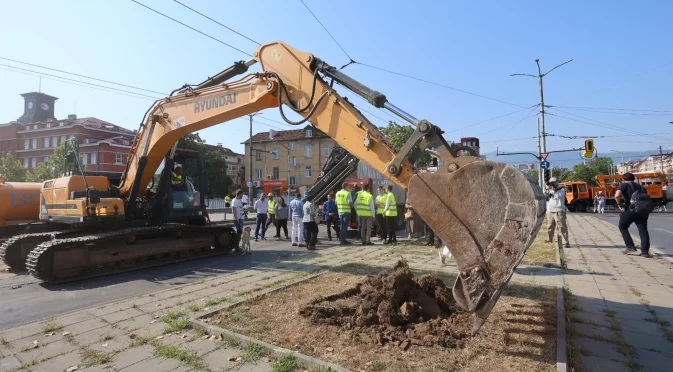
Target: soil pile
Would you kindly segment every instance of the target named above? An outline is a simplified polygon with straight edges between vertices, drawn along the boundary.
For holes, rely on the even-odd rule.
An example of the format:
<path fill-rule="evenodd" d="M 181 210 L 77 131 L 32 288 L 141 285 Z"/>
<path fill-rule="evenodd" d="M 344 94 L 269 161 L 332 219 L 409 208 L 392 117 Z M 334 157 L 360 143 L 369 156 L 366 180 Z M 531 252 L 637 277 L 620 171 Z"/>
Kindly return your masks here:
<path fill-rule="evenodd" d="M 460 346 L 463 339 L 469 337 L 471 324 L 470 314 L 458 310 L 450 290 L 439 278 L 429 275 L 414 277 L 406 263 L 399 261 L 394 267 L 392 272 L 367 277 L 355 286 L 337 294 L 317 298 L 301 309 L 299 314 L 315 323 L 332 325 L 341 327 L 353 337 L 367 343 L 376 343 L 381 345 L 392 343 L 405 350 L 411 345 L 454 347 Z"/>

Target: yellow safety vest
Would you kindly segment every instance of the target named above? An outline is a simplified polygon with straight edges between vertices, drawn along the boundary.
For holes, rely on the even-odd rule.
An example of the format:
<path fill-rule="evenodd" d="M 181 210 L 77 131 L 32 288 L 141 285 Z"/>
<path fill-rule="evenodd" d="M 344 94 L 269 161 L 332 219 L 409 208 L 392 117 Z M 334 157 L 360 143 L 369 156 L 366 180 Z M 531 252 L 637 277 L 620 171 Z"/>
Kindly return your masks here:
<path fill-rule="evenodd" d="M 337 208 L 339 214 L 348 213 L 350 213 L 350 208 L 348 202 L 348 196 L 349 192 L 345 190 L 341 189 L 343 190 L 338 191 L 335 196 Z"/>
<path fill-rule="evenodd" d="M 228 196 L 227 195 L 224 199 L 226 203 L 227 201 L 227 203 L 231 202 L 231 198 Z"/>
<path fill-rule="evenodd" d="M 390 205 L 389 209 L 385 212 L 385 216 L 390 217 L 396 217 L 397 215 L 397 205 L 396 200 L 394 195 L 392 192 L 388 193 L 388 198 L 390 201 Z"/>
<path fill-rule="evenodd" d="M 370 205 L 372 198 L 372 194 L 366 191 L 362 191 L 358 193 L 357 202 L 357 214 L 362 217 L 371 217 L 372 215 Z"/>
<path fill-rule="evenodd" d="M 388 196 L 388 195 L 389 194 L 386 193 L 379 195 L 376 198 L 376 214 L 383 214 L 383 213 Z"/>
<path fill-rule="evenodd" d="M 275 202 L 273 200 L 269 200 L 268 203 L 268 213 L 271 214 L 275 214 L 274 205 L 275 207 Z"/>
<path fill-rule="evenodd" d="M 182 175 L 178 175 L 174 172 L 172 172 L 172 176 L 176 178 L 178 178 L 178 180 L 172 180 L 172 184 L 177 186 L 182 185 Z"/>

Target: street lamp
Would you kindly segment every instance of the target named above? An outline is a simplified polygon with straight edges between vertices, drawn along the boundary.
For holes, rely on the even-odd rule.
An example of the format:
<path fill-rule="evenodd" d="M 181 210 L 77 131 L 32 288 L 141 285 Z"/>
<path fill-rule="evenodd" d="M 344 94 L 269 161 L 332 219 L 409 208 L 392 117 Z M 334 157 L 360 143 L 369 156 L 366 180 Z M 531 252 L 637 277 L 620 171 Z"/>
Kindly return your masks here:
<path fill-rule="evenodd" d="M 253 172 L 252 147 L 253 143 L 252 140 L 253 136 L 252 132 L 253 116 L 263 114 L 260 112 L 256 112 L 258 113 L 249 114 L 249 133 L 250 137 L 249 139 L 250 143 L 249 168 L 249 173 L 248 186 L 249 192 L 250 204 L 252 204 L 253 194 Z"/>

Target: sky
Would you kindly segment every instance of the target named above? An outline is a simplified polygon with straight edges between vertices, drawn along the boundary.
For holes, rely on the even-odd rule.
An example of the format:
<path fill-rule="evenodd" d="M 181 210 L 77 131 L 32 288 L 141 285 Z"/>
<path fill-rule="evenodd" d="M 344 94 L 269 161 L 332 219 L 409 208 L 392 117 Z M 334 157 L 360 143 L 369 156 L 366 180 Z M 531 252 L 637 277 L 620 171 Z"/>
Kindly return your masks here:
<path fill-rule="evenodd" d="M 550 105 L 545 121 L 549 151 L 582 147 L 585 139 L 569 139 L 558 136 L 593 136 L 598 154 L 619 157 L 618 151 L 641 151 L 662 148 L 673 152 L 673 51 L 669 39 L 673 32 L 673 1 L 644 2 L 436 1 L 329 1 L 303 0 L 345 50 L 341 49 L 299 0 L 272 1 L 180 0 L 250 39 L 263 43 L 281 40 L 300 50 L 310 52 L 337 67 L 349 61 L 348 55 L 359 62 L 424 80 L 419 81 L 358 64 L 349 65 L 343 71 L 368 86 L 384 93 L 390 102 L 418 118 L 424 118 L 444 129 L 448 141 L 458 141 L 461 136 L 480 137 L 482 153 L 537 151 L 536 105 L 540 98 L 537 78 L 509 75 L 513 73 L 537 74 L 535 59 L 539 58 L 543 73 L 562 62 L 573 59 L 544 78 L 545 105 Z M 59 120 L 74 112 L 80 117 L 94 117 L 135 130 L 154 100 L 187 83 L 198 83 L 248 56 L 148 10 L 130 0 L 2 0 L 3 20 L 0 24 L 0 56 L 158 92 L 149 92 L 95 81 L 0 59 L 0 124 L 18 119 L 24 109 L 21 93 L 39 90 L 59 98 L 55 106 Z M 258 45 L 169 0 L 136 0 L 243 51 L 252 53 Z M 247 116 L 199 132 L 209 144 L 219 143 L 241 153 L 249 132 Z M 286 126 L 275 108 L 255 118 L 253 132 L 293 128 Z M 366 114 L 375 125 L 384 125 L 394 117 L 338 87 L 339 92 L 374 115 Z M 59 79 L 46 74 L 84 81 L 151 96 L 143 97 Z M 576 157 L 577 153 L 550 154 L 550 163 Z"/>

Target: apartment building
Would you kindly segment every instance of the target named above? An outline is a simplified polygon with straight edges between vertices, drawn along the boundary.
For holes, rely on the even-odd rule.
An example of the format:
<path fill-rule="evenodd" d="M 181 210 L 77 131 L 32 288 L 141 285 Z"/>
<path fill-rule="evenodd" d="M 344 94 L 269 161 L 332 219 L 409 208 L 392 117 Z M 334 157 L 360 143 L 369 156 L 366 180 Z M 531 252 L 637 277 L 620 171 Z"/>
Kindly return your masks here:
<path fill-rule="evenodd" d="M 40 92 L 33 92 L 21 94 L 24 99 L 24 114 L 15 121 L 0 125 L 0 156 L 11 154 L 21 162 L 26 169 L 34 169 L 38 163 L 47 161 L 48 157 L 52 155 L 55 147 L 67 139 L 74 138 L 78 141 L 83 161 L 88 171 L 121 173 L 125 169 L 128 153 L 136 133 L 132 131 L 93 117 L 79 118 L 74 114 L 68 115 L 67 119 L 56 119 L 54 115 L 54 108 L 57 98 Z"/>
<path fill-rule="evenodd" d="M 250 156 L 252 153 L 252 179 L 259 192 L 284 192 L 289 189 L 297 189 L 303 186 L 310 186 L 314 184 L 321 169 L 336 143 L 335 141 L 314 127 L 309 125 L 301 129 L 263 132 L 252 136 L 252 152 L 249 139 L 242 143 L 245 147 L 244 166 L 249 167 Z M 247 188 L 247 183 L 243 182 L 242 186 Z M 249 178 L 247 173 L 244 178 Z"/>
<path fill-rule="evenodd" d="M 228 148 L 223 147 L 223 146 L 220 142 L 216 145 L 211 145 L 207 144 L 205 145 L 209 150 L 218 152 L 225 161 L 227 168 L 226 174 L 231 178 L 234 187 L 240 187 L 245 180 L 244 173 L 245 168 L 243 160 L 244 160 L 244 154 L 239 154 Z"/>

